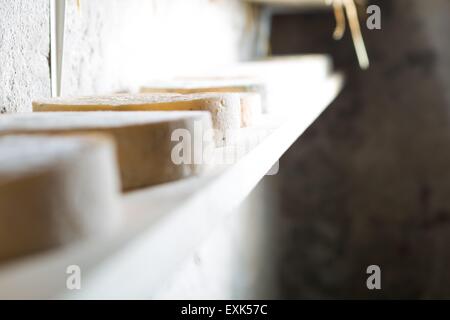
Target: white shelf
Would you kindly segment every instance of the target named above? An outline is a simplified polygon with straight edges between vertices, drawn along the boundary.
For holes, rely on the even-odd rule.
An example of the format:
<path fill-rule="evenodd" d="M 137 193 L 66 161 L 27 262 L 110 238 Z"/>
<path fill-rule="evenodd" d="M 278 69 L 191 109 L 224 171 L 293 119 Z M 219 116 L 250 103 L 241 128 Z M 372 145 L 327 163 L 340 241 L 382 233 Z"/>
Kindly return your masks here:
<path fill-rule="evenodd" d="M 139 299 L 152 297 L 164 279 L 168 277 L 185 258 L 189 256 L 208 234 L 239 205 L 283 154 L 323 111 L 338 94 L 342 85 L 342 77 L 334 75 L 318 86 L 317 90 L 308 94 L 310 98 L 299 101 L 279 101 L 285 105 L 290 105 L 289 116 L 265 116 L 260 125 L 255 128 L 244 131 L 244 136 L 253 142 L 241 150 L 241 158 L 234 164 L 218 166 L 206 175 L 163 185 L 126 194 L 123 198 L 123 208 L 127 217 L 122 228 L 107 238 L 91 239 L 66 248 L 43 254 L 4 266 L 0 270 L 0 298 L 6 299 L 17 298 L 27 299 L 34 298 L 66 298 L 71 299 L 112 298 Z M 77 291 L 66 290 L 66 268 L 70 265 L 79 265 L 82 271 L 82 289 Z M 229 153 L 236 150 L 217 150 Z"/>

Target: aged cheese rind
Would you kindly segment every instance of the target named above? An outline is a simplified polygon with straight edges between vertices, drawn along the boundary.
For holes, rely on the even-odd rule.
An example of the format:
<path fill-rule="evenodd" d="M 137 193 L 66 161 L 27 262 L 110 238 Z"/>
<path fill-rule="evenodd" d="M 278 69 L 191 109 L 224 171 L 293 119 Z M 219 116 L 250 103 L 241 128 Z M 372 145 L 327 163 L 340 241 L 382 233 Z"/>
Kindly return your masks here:
<path fill-rule="evenodd" d="M 85 97 L 66 99 L 52 99 L 33 102 L 33 109 L 35 112 L 52 111 L 190 111 L 188 110 L 208 111 L 211 113 L 212 121 L 215 132 L 214 139 L 217 146 L 230 145 L 236 143 L 239 134 L 239 130 L 241 123 L 241 104 L 239 95 L 231 93 L 209 94 L 196 94 L 188 95 L 164 93 L 158 94 L 146 94 L 132 95 L 126 94 L 98 97 Z"/>
<path fill-rule="evenodd" d="M 119 163 L 123 190 L 130 190 L 158 184 L 200 174 L 208 168 L 207 154 L 214 146 L 213 140 L 202 139 L 208 131 L 212 131 L 211 118 L 209 112 L 192 112 L 62 112 L 36 113 L 9 115 L 0 118 L 0 135 L 15 133 L 38 134 L 62 134 L 96 132 L 112 135 L 116 143 L 117 155 Z M 178 129 L 185 130 L 192 138 L 186 147 L 196 151 L 190 153 L 188 161 L 181 163 L 175 163 L 172 158 L 172 151 L 179 141 L 172 141 L 172 133 Z"/>
<path fill-rule="evenodd" d="M 53 248 L 89 237 L 98 237 L 113 231 L 121 221 L 121 214 L 119 204 L 119 181 L 113 143 L 105 137 L 94 136 L 53 137 L 47 136 L 9 136 L 0 138 L 0 262 L 13 258 Z"/>
<path fill-rule="evenodd" d="M 259 80 L 248 78 L 237 78 L 229 77 L 221 78 L 204 77 L 200 78 L 185 78 L 184 80 L 178 79 L 150 84 L 141 88 L 141 93 L 170 93 L 187 94 L 210 93 L 258 93 L 261 97 L 261 102 L 263 109 L 266 102 L 266 89 L 264 84 Z"/>
<path fill-rule="evenodd" d="M 141 93 L 169 93 L 188 94 L 211 93 L 238 93 L 242 95 L 242 99 L 245 100 L 241 107 L 241 126 L 245 127 L 250 126 L 255 122 L 264 108 L 266 101 L 266 90 L 263 84 L 253 79 L 239 78 L 191 78 L 193 79 L 167 81 L 154 83 L 141 88 Z M 251 97 L 251 106 L 248 97 Z"/>
<path fill-rule="evenodd" d="M 265 90 L 262 83 L 252 79 L 226 78 L 190 78 L 192 79 L 166 81 L 150 84 L 141 88 L 141 93 L 160 93 L 164 92 L 169 93 L 191 94 L 202 93 L 215 93 L 219 92 L 226 93 L 233 93 L 251 92 L 263 94 Z"/>

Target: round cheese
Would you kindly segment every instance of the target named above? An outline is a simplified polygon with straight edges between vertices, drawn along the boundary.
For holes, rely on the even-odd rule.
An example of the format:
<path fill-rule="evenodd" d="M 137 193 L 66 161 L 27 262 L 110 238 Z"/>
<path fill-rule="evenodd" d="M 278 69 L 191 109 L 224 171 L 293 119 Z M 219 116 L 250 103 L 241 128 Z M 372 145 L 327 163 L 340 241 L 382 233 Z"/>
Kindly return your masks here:
<path fill-rule="evenodd" d="M 119 200 L 119 182 L 113 143 L 105 137 L 95 136 L 54 137 L 46 136 L 19 136 L 0 137 L 0 262 L 5 260 L 67 244 L 73 241 L 89 237 L 100 236 L 113 230 L 120 221 Z"/>
<path fill-rule="evenodd" d="M 241 101 L 241 127 L 248 127 L 253 125 L 258 119 L 262 112 L 265 94 L 265 89 L 263 85 L 251 79 L 239 78 L 197 78 L 181 80 L 175 80 L 164 82 L 157 82 L 141 88 L 141 93 L 169 93 L 188 94 L 211 93 L 236 93 L 240 95 Z"/>
<path fill-rule="evenodd" d="M 108 96 L 84 97 L 66 99 L 62 98 L 51 99 L 33 102 L 33 110 L 38 112 L 47 111 L 177 111 L 209 111 L 211 114 L 213 126 L 215 130 L 214 138 L 217 146 L 221 146 L 233 144 L 237 143 L 241 121 L 241 106 L 240 95 L 231 93 L 207 94 L 192 94 L 188 95 L 164 93 L 155 93 L 153 94 L 124 94 Z"/>
<path fill-rule="evenodd" d="M 207 157 L 214 147 L 213 139 L 207 139 L 212 133 L 211 117 L 208 112 L 192 112 L 49 112 L 7 115 L 0 117 L 0 135 L 15 133 L 38 134 L 46 133 L 53 134 L 97 132 L 111 135 L 115 140 L 117 148 L 117 158 L 119 162 L 123 190 L 130 190 L 176 180 L 202 173 L 208 166 Z"/>

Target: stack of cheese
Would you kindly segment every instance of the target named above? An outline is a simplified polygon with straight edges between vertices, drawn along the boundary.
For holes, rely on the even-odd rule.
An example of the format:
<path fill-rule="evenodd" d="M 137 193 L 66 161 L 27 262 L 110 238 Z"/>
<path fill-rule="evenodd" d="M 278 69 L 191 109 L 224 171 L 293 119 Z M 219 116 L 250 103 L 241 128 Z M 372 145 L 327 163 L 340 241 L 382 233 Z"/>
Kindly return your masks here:
<path fill-rule="evenodd" d="M 63 245 L 75 240 L 95 235 L 100 235 L 114 228 L 120 217 L 119 207 L 120 187 L 126 191 L 189 177 L 204 172 L 211 160 L 214 148 L 233 145 L 239 141 L 240 128 L 252 126 L 261 113 L 262 99 L 265 93 L 264 87 L 255 81 L 214 79 L 203 82 L 190 80 L 151 85 L 143 89 L 141 94 L 122 94 L 109 96 L 61 98 L 33 102 L 34 113 L 0 116 L 0 261 Z"/>
<path fill-rule="evenodd" d="M 120 189 L 131 190 L 192 176 L 203 172 L 210 162 L 212 148 L 233 145 L 238 142 L 241 128 L 253 126 L 262 112 L 269 112 L 269 106 L 282 110 L 284 106 L 318 94 L 310 88 L 320 88 L 318 84 L 329 76 L 331 62 L 325 55 L 304 57 L 286 57 L 242 64 L 211 74 L 149 84 L 141 90 L 141 94 L 125 94 L 108 96 L 42 100 L 33 103 L 34 114 L 3 115 L 0 119 L 0 261 L 54 247 L 82 238 L 101 235 L 114 229 L 120 219 L 119 205 Z"/>
<path fill-rule="evenodd" d="M 56 247 L 84 237 L 100 236 L 114 229 L 120 219 L 118 202 L 119 198 L 119 183 L 112 141 L 102 136 L 51 137 L 47 136 L 16 136 L 0 137 L 0 261 Z"/>
<path fill-rule="evenodd" d="M 116 144 L 118 163 L 119 161 L 123 190 L 129 190 L 175 180 L 194 175 L 203 172 L 208 163 L 207 158 L 214 145 L 212 138 L 208 140 L 208 132 L 212 131 L 211 119 L 209 113 L 200 111 L 188 112 L 183 112 L 58 112 L 5 115 L 0 118 L 0 135 L 17 134 L 67 134 L 96 132 L 111 135 Z"/>
<path fill-rule="evenodd" d="M 154 93 L 152 94 L 129 95 L 127 94 L 98 97 L 86 97 L 67 99 L 52 99 L 33 102 L 33 109 L 35 112 L 52 111 L 188 111 L 208 111 L 212 118 L 212 122 L 214 130 L 214 139 L 217 146 L 231 145 L 236 143 L 239 135 L 239 129 L 242 123 L 250 120 L 247 119 L 248 109 L 257 109 L 253 105 L 260 106 L 261 102 L 259 95 L 234 93 L 209 93 L 187 94 L 161 93 Z"/>

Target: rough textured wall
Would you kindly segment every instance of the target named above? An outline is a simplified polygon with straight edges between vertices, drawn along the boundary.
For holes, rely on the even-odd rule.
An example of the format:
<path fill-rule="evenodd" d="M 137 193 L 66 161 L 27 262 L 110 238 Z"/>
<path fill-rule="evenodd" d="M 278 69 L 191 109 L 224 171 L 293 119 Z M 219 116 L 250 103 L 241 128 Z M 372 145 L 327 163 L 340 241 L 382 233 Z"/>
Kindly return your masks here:
<path fill-rule="evenodd" d="M 62 95 L 110 93 L 125 90 L 135 90 L 144 83 L 152 79 L 169 77 L 218 64 L 225 64 L 249 57 L 253 50 L 255 25 L 252 21 L 253 13 L 248 6 L 236 0 L 80 0 L 80 8 L 77 7 L 77 0 L 67 0 L 65 45 L 63 67 Z M 49 0 L 30 1 L 26 0 L 0 0 L 0 109 L 4 112 L 31 111 L 31 99 L 50 95 L 49 45 Z"/>
<path fill-rule="evenodd" d="M 65 60 L 63 72 L 63 94 L 87 94 L 126 90 L 136 90 L 138 86 L 152 79 L 162 78 L 218 64 L 230 63 L 247 57 L 252 53 L 254 26 L 251 20 L 251 11 L 242 2 L 234 0 L 125 0 L 81 0 L 80 10 L 76 7 L 76 0 L 68 0 Z"/>
<path fill-rule="evenodd" d="M 50 40 L 49 31 L 49 0 L 38 0 L 34 1 L 24 0 L 0 0 L 0 112 L 21 112 L 30 110 L 32 97 L 44 97 L 50 95 L 50 80 L 49 57 Z"/>
<path fill-rule="evenodd" d="M 333 54 L 337 63 L 347 74 L 347 84 L 342 94 L 286 155 L 281 161 L 280 182 L 280 193 L 282 200 L 280 219 L 284 241 L 279 244 L 283 254 L 279 267 L 282 297 L 297 298 L 370 298 L 375 297 L 394 298 L 450 298 L 450 252 L 447 247 L 450 242 L 450 147 L 449 95 L 450 47 L 448 38 L 450 2 L 442 0 L 378 0 L 382 10 L 382 31 L 364 31 L 372 63 L 371 70 L 364 72 L 358 70 L 352 45 L 347 37 L 343 43 L 335 43 L 330 39 L 334 24 L 331 14 L 320 14 L 313 16 L 283 16 L 274 20 L 273 49 L 275 53 L 327 51 Z M 366 267 L 372 264 L 380 265 L 382 272 L 382 290 L 377 292 L 366 290 Z M 308 34 L 300 30 L 316 30 Z"/>

